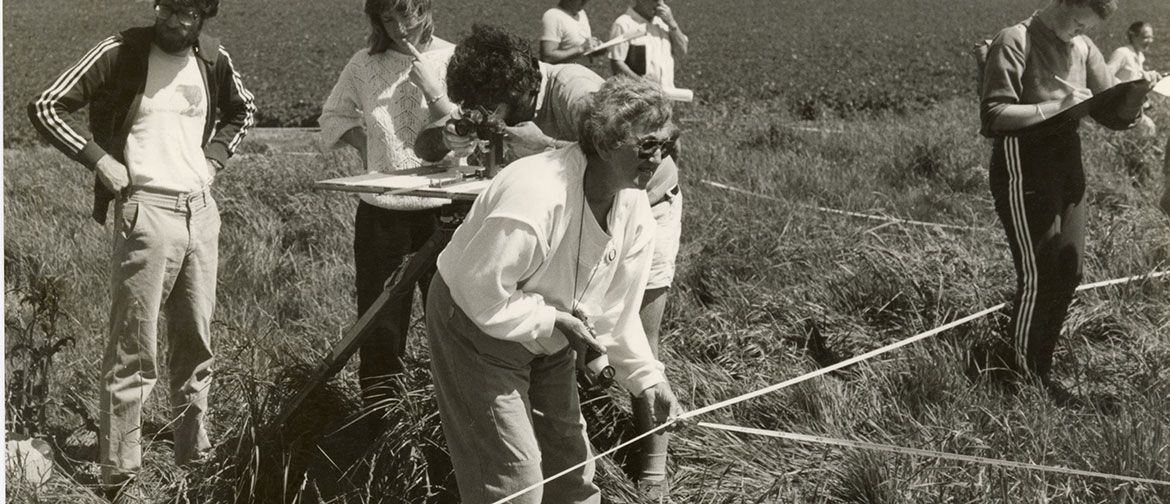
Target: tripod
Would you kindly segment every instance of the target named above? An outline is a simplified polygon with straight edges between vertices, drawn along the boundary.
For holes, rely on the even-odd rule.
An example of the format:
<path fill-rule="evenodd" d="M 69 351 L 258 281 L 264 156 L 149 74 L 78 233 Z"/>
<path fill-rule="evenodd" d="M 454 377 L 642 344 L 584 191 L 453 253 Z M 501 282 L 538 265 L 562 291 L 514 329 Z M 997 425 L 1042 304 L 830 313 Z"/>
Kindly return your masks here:
<path fill-rule="evenodd" d="M 384 291 L 347 331 L 322 362 L 315 368 L 311 377 L 290 401 L 284 405 L 276 419 L 275 425 L 279 428 L 296 412 L 307 397 L 343 368 L 346 363 L 369 336 L 391 301 L 410 294 L 424 273 L 434 265 L 437 257 L 450 240 L 455 230 L 462 222 L 470 208 L 472 201 L 456 200 L 440 208 L 439 226 L 425 244 L 397 269 L 387 282 Z"/>

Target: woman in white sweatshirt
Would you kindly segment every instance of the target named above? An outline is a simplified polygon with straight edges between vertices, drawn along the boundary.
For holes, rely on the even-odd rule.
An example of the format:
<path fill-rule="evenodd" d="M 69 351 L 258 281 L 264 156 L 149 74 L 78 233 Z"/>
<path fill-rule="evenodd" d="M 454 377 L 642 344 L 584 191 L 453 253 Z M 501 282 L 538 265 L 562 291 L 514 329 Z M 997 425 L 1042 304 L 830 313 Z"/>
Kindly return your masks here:
<path fill-rule="evenodd" d="M 479 197 L 440 257 L 428 298 L 427 328 L 436 398 L 464 503 L 495 502 L 591 457 L 575 386 L 575 364 L 589 348 L 607 353 L 620 385 L 649 405 L 660 423 L 678 416 L 681 410 L 666 380 L 661 363 L 653 357 L 637 314 L 648 277 L 656 226 L 643 188 L 676 138 L 668 101 L 655 83 L 619 77 L 606 82 L 595 95 L 578 144 L 524 158 L 507 167 Z M 594 468 L 592 462 L 511 502 L 600 502 L 600 490 L 592 482 Z"/>

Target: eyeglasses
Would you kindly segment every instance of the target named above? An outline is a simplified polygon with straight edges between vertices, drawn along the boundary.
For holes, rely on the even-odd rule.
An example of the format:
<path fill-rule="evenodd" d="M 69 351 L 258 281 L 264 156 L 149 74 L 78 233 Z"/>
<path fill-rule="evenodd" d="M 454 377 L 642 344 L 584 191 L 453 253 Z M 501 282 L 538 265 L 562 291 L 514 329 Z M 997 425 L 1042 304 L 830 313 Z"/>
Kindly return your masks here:
<path fill-rule="evenodd" d="M 677 142 L 681 132 L 676 131 L 665 139 L 660 139 L 656 137 L 649 137 L 639 140 L 637 144 L 638 152 L 638 157 L 642 159 L 649 159 L 654 157 L 655 153 L 660 151 L 663 157 L 671 156 L 676 152 Z"/>
<path fill-rule="evenodd" d="M 160 3 L 155 6 L 156 15 L 156 19 L 161 20 L 167 20 L 172 16 L 176 16 L 180 24 L 190 27 L 196 25 L 201 18 L 201 14 L 197 11 L 192 9 L 178 9 L 170 5 Z"/>

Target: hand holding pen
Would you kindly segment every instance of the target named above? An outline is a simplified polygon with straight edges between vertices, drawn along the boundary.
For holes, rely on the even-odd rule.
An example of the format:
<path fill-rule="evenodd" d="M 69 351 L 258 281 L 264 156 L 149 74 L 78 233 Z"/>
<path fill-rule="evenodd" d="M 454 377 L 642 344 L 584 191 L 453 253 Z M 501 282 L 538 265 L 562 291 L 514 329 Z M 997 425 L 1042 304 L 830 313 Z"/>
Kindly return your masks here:
<path fill-rule="evenodd" d="M 397 41 L 412 55 L 412 66 L 409 75 L 409 80 L 421 91 L 428 106 L 433 105 L 445 96 L 445 89 L 439 78 L 423 61 L 423 54 L 408 40 L 404 38 Z"/>
<path fill-rule="evenodd" d="M 1074 84 L 1063 78 L 1058 75 L 1054 75 L 1055 80 L 1064 86 L 1068 92 L 1061 101 L 1060 110 L 1065 110 L 1074 106 L 1092 97 L 1093 95 L 1090 89 Z"/>

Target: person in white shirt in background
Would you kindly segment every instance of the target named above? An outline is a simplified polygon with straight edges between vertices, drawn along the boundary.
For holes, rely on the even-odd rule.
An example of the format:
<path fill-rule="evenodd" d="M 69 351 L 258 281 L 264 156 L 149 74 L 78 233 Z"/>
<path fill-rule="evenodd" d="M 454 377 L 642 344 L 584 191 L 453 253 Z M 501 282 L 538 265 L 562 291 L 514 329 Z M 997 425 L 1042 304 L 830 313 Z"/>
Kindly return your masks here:
<path fill-rule="evenodd" d="M 675 58 L 681 58 L 687 54 L 689 39 L 680 27 L 670 6 L 663 0 L 634 0 L 632 6 L 614 21 L 610 35 L 611 40 L 644 27 L 647 35 L 615 45 L 609 49 L 610 64 L 614 75 L 625 75 L 633 77 L 646 77 L 659 84 L 665 89 L 675 88 L 674 77 Z"/>
<path fill-rule="evenodd" d="M 589 20 L 584 7 L 588 0 L 560 0 L 557 6 L 546 11 L 542 17 L 542 34 L 540 38 L 540 60 L 550 63 L 582 63 L 585 59 L 583 55 L 601 42 L 593 36 Z"/>
<path fill-rule="evenodd" d="M 1127 31 L 1128 44 L 1117 48 L 1110 56 L 1108 62 L 1109 68 L 1114 74 L 1118 83 L 1140 79 L 1147 75 L 1147 70 L 1145 66 L 1146 58 L 1145 54 L 1151 46 L 1154 40 L 1153 27 L 1147 22 L 1139 21 L 1131 24 Z M 1156 134 L 1156 127 L 1149 115 L 1145 113 L 1136 128 L 1141 134 L 1152 136 Z M 1146 108 L 1151 107 L 1148 102 Z"/>
<path fill-rule="evenodd" d="M 363 168 L 371 172 L 387 172 L 415 168 L 425 163 L 414 152 L 416 137 L 427 123 L 445 115 L 455 106 L 446 98 L 445 70 L 455 45 L 433 36 L 431 0 L 365 0 L 364 11 L 372 26 L 367 48 L 360 49 L 345 66 L 324 105 L 319 121 L 321 146 L 328 150 L 351 145 L 363 159 Z M 354 250 L 358 316 L 365 312 L 382 293 L 385 283 L 407 255 L 417 251 L 437 229 L 437 209 L 442 200 L 403 196 L 370 195 L 362 195 L 355 216 Z M 359 380 L 366 408 L 379 408 L 391 394 L 392 377 L 403 371 L 403 357 L 413 295 L 403 296 L 379 324 L 373 335 L 360 348 Z M 367 425 L 370 437 L 376 437 L 383 428 L 382 414 L 371 414 Z M 427 293 L 428 273 L 420 283 L 421 293 Z"/>
<path fill-rule="evenodd" d="M 1108 61 L 1110 67 L 1119 82 L 1126 82 L 1142 78 L 1145 73 L 1145 53 L 1150 47 L 1154 39 L 1152 26 L 1146 22 L 1139 21 L 1130 25 L 1127 31 L 1128 44 L 1117 48 L 1111 55 Z"/>
<path fill-rule="evenodd" d="M 509 496 L 592 457 L 577 392 L 576 371 L 588 349 L 606 353 L 621 386 L 646 404 L 657 424 L 676 419 L 682 411 L 667 381 L 662 363 L 653 356 L 638 314 L 649 275 L 657 227 L 644 189 L 675 138 L 669 103 L 659 86 L 643 79 L 611 78 L 595 93 L 582 127 L 581 142 L 520 159 L 507 167 L 477 199 L 439 258 L 427 302 L 426 325 L 436 397 L 462 500 L 467 503 L 489 503 Z M 510 501 L 520 503 L 600 503 L 600 489 L 592 482 L 595 464 L 591 462 Z"/>

